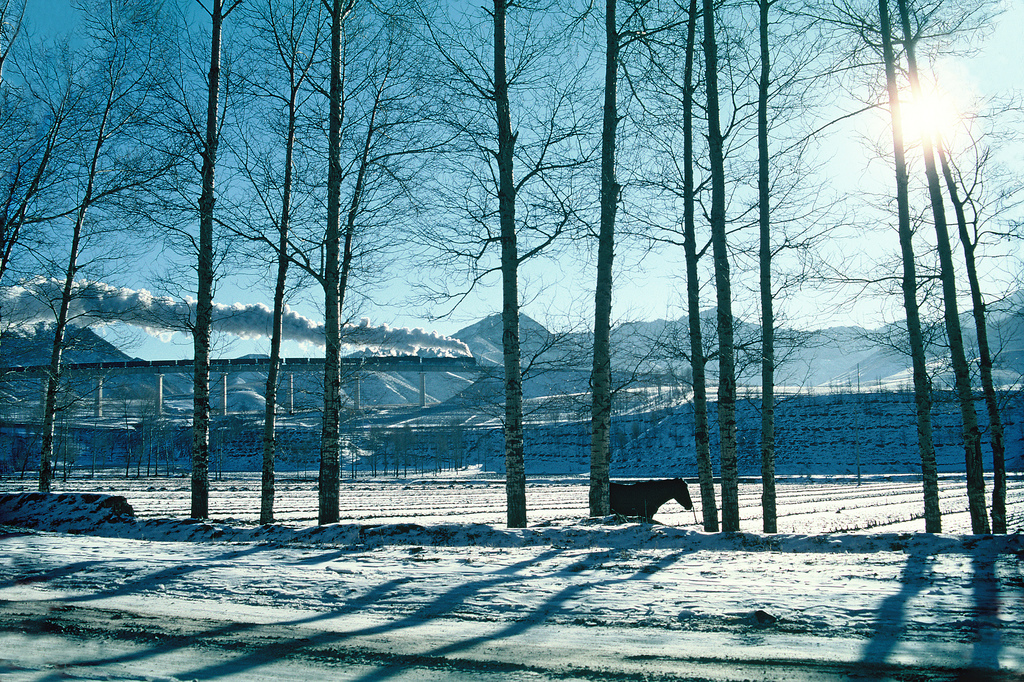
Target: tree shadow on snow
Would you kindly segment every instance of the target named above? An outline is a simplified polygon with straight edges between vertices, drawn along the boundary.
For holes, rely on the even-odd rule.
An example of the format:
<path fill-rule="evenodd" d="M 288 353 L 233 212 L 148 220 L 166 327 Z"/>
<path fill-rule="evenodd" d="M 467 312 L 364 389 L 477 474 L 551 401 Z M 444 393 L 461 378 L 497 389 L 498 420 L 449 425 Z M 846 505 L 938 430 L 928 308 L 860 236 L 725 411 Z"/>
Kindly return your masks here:
<path fill-rule="evenodd" d="M 361 629 L 344 632 L 323 631 L 309 636 L 308 630 L 304 636 L 286 644 L 281 642 L 258 648 L 238 658 L 215 665 L 175 674 L 186 679 L 210 679 L 254 669 L 278 659 L 283 647 L 290 655 L 300 654 L 304 649 L 315 650 L 339 644 L 356 637 L 378 635 L 416 626 L 454 611 L 471 597 L 493 587 L 505 584 L 510 577 L 520 573 L 535 563 L 547 560 L 561 553 L 553 548 L 537 556 L 532 556 L 493 572 L 486 578 L 454 586 L 412 613 L 397 620 Z M 398 578 L 376 587 L 366 594 L 346 601 L 333 611 L 318 613 L 305 618 L 279 623 L 283 627 L 298 627 L 307 626 L 360 610 L 384 600 L 399 586 L 411 582 L 415 578 Z M 381 679 L 376 671 L 372 679 Z"/>
<path fill-rule="evenodd" d="M 886 661 L 895 648 L 900 635 L 906 630 L 908 617 L 906 612 L 908 603 L 927 585 L 932 557 L 928 552 L 919 548 L 911 547 L 900 580 L 900 590 L 884 599 L 878 609 L 874 625 L 874 634 L 863 652 L 860 665 L 855 668 L 866 677 L 875 677 L 894 667 Z"/>
<path fill-rule="evenodd" d="M 967 613 L 967 624 L 974 627 L 971 658 L 958 673 L 956 679 L 963 682 L 994 682 L 1019 678 L 1012 673 L 999 670 L 999 655 L 1002 647 L 1001 627 L 998 616 L 1001 597 L 999 583 L 995 570 L 995 564 L 999 554 L 997 550 L 976 550 L 971 555 L 973 572 L 970 578 L 973 590 L 973 617 Z M 878 610 L 872 638 L 863 652 L 855 678 L 874 678 L 899 669 L 899 664 L 888 662 L 901 636 L 910 626 L 907 604 L 930 583 L 929 578 L 933 557 L 925 550 L 912 551 L 908 556 L 900 581 L 900 590 L 884 599 Z"/>
<path fill-rule="evenodd" d="M 496 632 L 490 632 L 441 646 L 419 654 L 424 659 L 440 662 L 455 654 L 468 650 L 476 646 L 512 638 L 546 622 L 551 618 L 565 612 L 564 607 L 572 598 L 590 590 L 605 588 L 637 580 L 647 580 L 651 575 L 676 562 L 684 551 L 663 557 L 658 561 L 647 564 L 628 576 L 590 581 L 575 581 L 553 594 L 522 618 L 512 621 Z M 593 553 L 580 562 L 575 562 L 552 575 L 575 573 L 600 566 L 607 559 L 613 558 L 615 553 L 607 550 Z M 407 666 L 400 663 L 370 671 L 355 682 L 370 682 L 391 678 L 403 672 Z M 394 624 L 398 627 L 406 627 L 402 622 Z"/>
<path fill-rule="evenodd" d="M 1007 678 L 999 672 L 999 654 L 1002 648 L 1001 625 L 999 621 L 999 613 L 1001 598 L 996 569 L 997 554 L 989 552 L 977 552 L 972 557 L 973 574 L 972 578 L 974 603 L 973 612 L 974 638 L 970 663 L 961 673 L 959 680 L 974 682 L 993 682 Z"/>
<path fill-rule="evenodd" d="M 470 596 L 488 588 L 498 586 L 536 562 L 547 560 L 561 553 L 553 549 L 494 572 L 486 579 L 455 586 L 404 618 L 377 626 L 341 633 L 327 630 L 311 634 L 308 629 L 294 639 L 280 639 L 257 645 L 241 656 L 222 663 L 185 672 L 173 672 L 175 677 L 190 679 L 212 679 L 256 669 L 286 657 L 339 644 L 353 637 L 379 634 L 420 624 L 454 610 Z M 95 668 L 100 666 L 123 665 L 155 658 L 208 641 L 212 643 L 224 639 L 245 643 L 247 633 L 255 633 L 264 626 L 254 623 L 229 623 L 191 634 L 162 636 L 145 649 L 108 657 L 72 662 L 67 667 Z M 400 577 L 375 586 L 365 594 L 346 600 L 331 612 L 318 612 L 307 617 L 273 624 L 284 628 L 307 626 L 360 610 L 398 596 L 397 588 L 416 579 L 411 577 Z M 210 567 L 211 559 L 200 563 L 173 566 L 103 591 L 88 595 L 69 596 L 58 601 L 69 606 L 116 596 L 143 592 L 155 584 L 178 578 L 187 573 Z M 253 547 L 215 557 L 212 561 L 237 559 L 266 547 Z M 58 576 L 70 574 L 84 568 L 84 564 L 75 564 L 46 571 L 46 576 Z"/>
<path fill-rule="evenodd" d="M 384 623 L 346 632 L 323 631 L 311 634 L 305 629 L 302 636 L 290 641 L 277 641 L 260 646 L 237 658 L 214 665 L 175 673 L 176 677 L 187 679 L 212 679 L 253 670 L 287 656 L 301 655 L 304 650 L 315 652 L 361 637 L 384 635 L 418 627 L 452 613 L 489 589 L 506 585 L 511 577 L 518 576 L 526 587 L 534 580 L 549 580 L 558 576 L 575 577 L 579 572 L 599 567 L 614 558 L 615 550 L 593 551 L 581 560 L 553 572 L 534 577 L 520 575 L 528 567 L 564 554 L 560 549 L 551 549 L 490 573 L 485 577 L 455 585 L 406 616 Z M 449 657 L 482 644 L 499 642 L 519 635 L 566 611 L 565 606 L 572 599 L 590 590 L 606 588 L 634 580 L 643 580 L 679 560 L 680 552 L 646 565 L 627 576 L 583 581 L 576 579 L 496 631 L 490 631 L 411 654 L 370 654 L 364 657 L 372 669 L 358 681 L 384 680 L 396 676 L 413 664 L 421 666 L 448 665 L 453 662 Z M 286 628 L 308 626 L 319 621 L 328 621 L 340 614 L 350 613 L 379 602 L 390 596 L 395 588 L 414 579 L 400 578 L 378 586 L 365 595 L 345 602 L 334 611 L 277 624 Z M 229 634 L 231 626 L 198 637 Z M 253 626 L 239 625 L 237 635 Z"/>

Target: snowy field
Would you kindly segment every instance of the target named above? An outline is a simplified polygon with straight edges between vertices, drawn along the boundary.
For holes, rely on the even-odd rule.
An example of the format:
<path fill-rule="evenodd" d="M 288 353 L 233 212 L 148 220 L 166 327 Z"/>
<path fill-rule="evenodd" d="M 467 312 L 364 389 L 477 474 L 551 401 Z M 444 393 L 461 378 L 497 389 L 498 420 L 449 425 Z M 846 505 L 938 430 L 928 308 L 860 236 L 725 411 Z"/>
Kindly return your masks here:
<path fill-rule="evenodd" d="M 864 476 L 859 486 L 854 478 L 804 477 L 778 478 L 778 525 L 780 532 L 810 534 L 864 531 L 924 532 L 922 491 L 919 475 Z M 341 484 L 340 513 L 342 523 L 414 523 L 418 524 L 457 523 L 505 524 L 505 481 L 472 469 L 455 475 L 444 474 L 395 479 L 391 477 L 346 479 Z M 95 492 L 125 496 L 139 518 L 186 518 L 190 512 L 190 481 L 189 477 L 125 478 L 120 474 L 89 478 L 78 474 L 66 481 L 54 481 L 54 492 Z M 582 519 L 588 515 L 588 477 L 529 477 L 527 485 L 528 520 L 531 524 Z M 257 524 L 260 504 L 260 473 L 232 473 L 210 483 L 210 520 L 235 526 Z M 317 523 L 317 493 L 315 475 L 279 473 L 276 484 L 275 518 L 281 524 L 301 526 Z M 943 531 L 953 533 L 971 532 L 963 475 L 940 476 L 940 503 L 943 513 Z M 686 511 L 672 500 L 662 507 L 655 520 L 669 526 L 699 528 L 699 488 L 695 480 L 689 480 L 690 493 L 697 506 L 693 511 Z M 760 531 L 760 484 L 754 479 L 740 481 L 741 529 Z M 1024 476 L 1011 474 L 1007 492 L 1008 528 L 1024 530 Z M 33 491 L 38 483 L 31 475 L 28 479 L 0 478 L 0 493 Z M 991 495 L 991 478 L 986 488 Z"/>
<path fill-rule="evenodd" d="M 49 497 L 15 520 L 27 527 L 0 529 L 0 679 L 7 680 L 105 679 L 155 680 L 270 679 L 405 680 L 1024 680 L 1024 480 L 1013 478 L 1008 495 L 1011 536 L 968 536 L 963 478 L 942 479 L 943 535 L 922 534 L 920 484 L 911 477 L 866 478 L 862 481 L 782 479 L 779 486 L 780 535 L 759 534 L 759 486 L 750 482 L 740 487 L 744 533 L 704 534 L 692 513 L 669 501 L 650 526 L 610 519 L 585 520 L 587 491 L 584 479 L 531 479 L 527 494 L 530 529 L 504 529 L 504 484 L 478 475 L 344 481 L 341 524 L 315 527 L 315 482 L 279 476 L 277 507 L 280 523 L 268 529 L 256 526 L 259 477 L 250 475 L 212 482 L 210 523 L 188 522 L 189 479 L 73 479 L 56 485 L 55 492 L 98 492 L 126 496 L 136 516 L 112 517 L 110 507 Z M 32 491 L 32 481 L 0 480 L 0 493 Z"/>

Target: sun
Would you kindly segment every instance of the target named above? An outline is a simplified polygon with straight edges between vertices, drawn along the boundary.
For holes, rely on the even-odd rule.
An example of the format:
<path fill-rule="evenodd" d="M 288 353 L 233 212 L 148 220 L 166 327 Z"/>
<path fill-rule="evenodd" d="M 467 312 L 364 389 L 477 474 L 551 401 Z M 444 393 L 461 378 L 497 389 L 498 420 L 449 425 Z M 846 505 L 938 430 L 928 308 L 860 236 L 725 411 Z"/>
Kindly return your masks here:
<path fill-rule="evenodd" d="M 918 143 L 926 133 L 934 142 L 941 138 L 947 142 L 953 138 L 963 118 L 955 105 L 954 97 L 937 89 L 926 87 L 919 98 L 914 98 L 908 87 L 901 95 L 901 109 L 904 134 L 904 138 L 908 144 Z"/>

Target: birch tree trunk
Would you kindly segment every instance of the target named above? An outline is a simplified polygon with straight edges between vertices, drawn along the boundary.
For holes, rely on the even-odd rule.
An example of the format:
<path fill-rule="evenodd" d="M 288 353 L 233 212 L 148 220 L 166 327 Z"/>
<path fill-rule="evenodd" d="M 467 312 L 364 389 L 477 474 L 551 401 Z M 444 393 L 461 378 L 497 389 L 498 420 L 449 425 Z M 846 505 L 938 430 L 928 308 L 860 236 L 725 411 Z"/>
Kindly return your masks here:
<path fill-rule="evenodd" d="M 341 155 L 342 91 L 342 29 L 344 18 L 353 6 L 341 0 L 333 0 L 331 11 L 331 55 L 329 107 L 327 203 L 327 225 L 325 231 L 325 264 L 323 284 L 325 295 L 325 341 L 324 404 L 321 439 L 321 453 L 318 486 L 318 524 L 338 523 L 339 517 L 340 456 L 341 364 L 341 186 L 342 178 Z"/>
<path fill-rule="evenodd" d="M 507 525 L 511 528 L 526 527 L 526 521 L 523 404 L 517 271 L 519 263 L 515 225 L 515 203 L 516 195 L 513 172 L 513 155 L 516 136 L 512 132 L 506 68 L 506 0 L 494 0 L 494 94 L 496 106 L 498 139 L 497 160 L 503 306 L 502 312 L 503 334 L 503 357 L 505 381 L 505 422 L 504 426 L 507 511 Z"/>
<path fill-rule="evenodd" d="M 971 388 L 970 371 L 966 358 L 958 310 L 954 267 L 941 186 L 936 165 L 931 134 L 922 130 L 922 145 L 939 255 L 944 307 L 944 316 L 955 380 L 955 385 L 961 410 L 967 481 L 968 504 L 972 523 L 972 531 L 976 534 L 986 534 L 990 532 L 986 510 L 980 431 Z M 917 101 L 921 101 L 921 89 L 915 50 L 915 40 L 911 28 L 907 0 L 897 0 L 902 24 L 909 76 L 913 95 Z"/>
<path fill-rule="evenodd" d="M 941 514 L 938 497 L 937 470 L 931 420 L 931 384 L 927 372 L 924 349 L 924 341 L 917 298 L 916 264 L 912 242 L 913 233 L 910 222 L 908 180 L 898 82 L 896 78 L 896 61 L 893 49 L 891 24 L 887 0 L 878 0 L 883 53 L 892 130 L 897 194 L 898 228 L 903 267 L 902 287 L 912 361 L 919 447 L 922 471 L 926 532 L 941 533 Z"/>
<path fill-rule="evenodd" d="M 330 164 L 327 243 L 327 261 L 330 265 L 325 273 L 324 284 L 328 313 L 325 317 L 327 326 L 327 341 L 325 351 L 325 391 L 320 482 L 320 524 L 337 523 L 340 514 L 341 432 L 341 343 L 342 313 L 354 256 L 353 247 L 370 148 L 375 132 L 374 123 L 377 112 L 376 101 L 368 127 L 355 185 L 349 204 L 345 226 L 341 228 L 341 197 L 340 123 L 343 117 L 343 108 L 338 104 L 337 115 L 331 115 L 331 136 L 337 135 L 338 144 L 331 143 L 331 152 L 334 156 Z M 332 94 L 332 112 L 335 98 Z M 342 86 L 339 81 L 339 93 Z"/>
<path fill-rule="evenodd" d="M 282 269 L 279 264 L 277 284 L 275 288 L 275 297 L 270 359 L 266 388 L 265 419 L 262 440 L 263 449 L 261 490 L 260 524 L 265 525 L 274 523 L 275 478 L 277 393 L 280 373 L 281 345 L 280 341 L 283 316 L 283 283 L 287 275 L 282 276 Z M 278 290 L 281 290 L 281 303 L 278 302 Z"/>
<path fill-rule="evenodd" d="M 767 107 L 770 78 L 770 60 L 768 27 L 769 9 L 773 3 L 768 0 L 758 0 L 760 55 L 760 76 L 758 86 L 758 142 L 759 254 L 762 345 L 761 369 L 762 381 L 761 442 L 762 502 L 763 532 L 777 533 L 775 473 L 775 410 L 774 379 L 775 363 L 774 342 L 775 338 L 771 265 L 772 261 L 770 209 L 770 190 Z"/>
<path fill-rule="evenodd" d="M 609 514 L 611 387 L 610 339 L 615 218 L 619 191 L 615 173 L 615 157 L 617 116 L 617 70 L 619 43 L 616 25 L 616 0 L 606 0 L 606 50 L 600 200 L 601 208 L 598 249 L 592 381 L 592 428 L 590 490 L 590 516 L 604 516 Z"/>
<path fill-rule="evenodd" d="M 77 263 L 86 208 L 86 203 L 79 209 L 73 232 L 69 258 L 56 319 L 50 361 L 47 373 L 47 378 L 43 409 L 42 445 L 39 475 L 39 492 L 50 492 L 54 472 L 52 466 L 54 450 L 56 406 L 56 396 L 59 385 L 62 355 L 75 274 L 77 270 Z"/>
<path fill-rule="evenodd" d="M 717 298 L 717 315 L 719 342 L 718 418 L 719 422 L 722 490 L 722 529 L 727 532 L 739 531 L 737 443 L 736 432 L 736 392 L 734 339 L 731 297 L 730 268 L 726 234 L 724 154 L 720 120 L 717 71 L 718 67 L 714 6 L 713 0 L 703 0 L 704 18 L 704 45 L 706 65 L 705 70 L 707 97 L 709 160 L 712 183 L 711 228 Z"/>
<path fill-rule="evenodd" d="M 285 176 L 282 191 L 282 205 L 279 226 L 279 238 L 277 254 L 277 270 L 272 327 L 270 361 L 266 385 L 266 400 L 263 436 L 263 455 L 260 523 L 266 525 L 274 522 L 276 434 L 276 418 L 278 389 L 280 378 L 280 368 L 283 327 L 284 300 L 289 262 L 287 255 L 293 173 L 293 159 L 296 125 L 296 104 L 295 100 L 297 89 L 292 86 L 288 113 L 288 129 L 285 154 Z"/>
<path fill-rule="evenodd" d="M 223 20 L 232 9 L 225 11 L 223 0 L 213 0 L 211 15 L 211 46 L 206 127 L 202 157 L 202 186 L 199 201 L 199 244 L 197 270 L 197 298 L 194 324 L 192 331 L 194 343 L 192 458 L 191 517 L 198 519 L 209 518 L 209 433 L 211 412 L 209 383 L 214 269 L 214 251 L 213 236 L 215 193 L 215 170 L 219 140 L 218 124 L 222 30 Z"/>
<path fill-rule="evenodd" d="M 683 108 L 684 121 L 684 251 L 686 268 L 690 357 L 693 381 L 694 437 L 702 506 L 703 527 L 706 532 L 715 532 L 719 530 L 718 515 L 711 460 L 706 377 L 706 358 L 704 352 L 699 300 L 698 254 L 696 246 L 693 133 L 693 74 L 696 37 L 697 0 L 690 0 L 688 17 Z"/>
<path fill-rule="evenodd" d="M 939 157 L 948 192 L 955 211 L 961 243 L 963 247 L 972 302 L 979 352 L 979 366 L 986 406 L 988 414 L 990 439 L 993 456 L 993 493 L 991 514 L 992 532 L 1000 534 L 1006 534 L 1006 516 L 1005 499 L 1006 495 L 1004 431 L 992 374 L 993 362 L 987 333 L 986 310 L 976 266 L 975 244 L 968 230 L 964 199 L 960 198 L 952 172 L 940 140 L 938 147 Z"/>

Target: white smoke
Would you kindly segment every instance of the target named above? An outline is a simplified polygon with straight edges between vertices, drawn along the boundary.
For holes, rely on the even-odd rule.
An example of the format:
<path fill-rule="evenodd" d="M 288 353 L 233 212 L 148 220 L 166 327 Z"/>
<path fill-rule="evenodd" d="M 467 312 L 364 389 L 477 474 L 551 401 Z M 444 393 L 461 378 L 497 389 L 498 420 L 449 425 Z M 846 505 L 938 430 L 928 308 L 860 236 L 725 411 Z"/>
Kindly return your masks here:
<path fill-rule="evenodd" d="M 115 287 L 101 282 L 79 281 L 74 283 L 68 319 L 76 325 L 102 324 L 117 321 L 138 327 L 153 335 L 169 332 L 189 332 L 195 317 L 196 301 L 188 297 L 184 300 L 155 296 L 146 290 Z M 342 332 L 345 345 L 371 349 L 378 354 L 441 356 L 467 356 L 471 354 L 466 344 L 459 340 L 421 329 L 394 328 L 387 325 L 374 326 L 365 318 L 357 325 L 345 325 Z M 54 321 L 64 282 L 55 279 L 38 278 L 23 284 L 0 289 L 0 314 L 6 324 L 27 326 Z M 226 305 L 213 303 L 213 330 L 248 339 L 271 336 L 273 311 L 262 303 Z M 325 346 L 325 327 L 285 307 L 282 339 Z"/>

